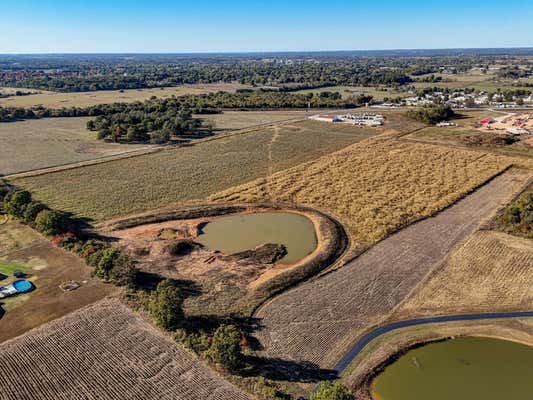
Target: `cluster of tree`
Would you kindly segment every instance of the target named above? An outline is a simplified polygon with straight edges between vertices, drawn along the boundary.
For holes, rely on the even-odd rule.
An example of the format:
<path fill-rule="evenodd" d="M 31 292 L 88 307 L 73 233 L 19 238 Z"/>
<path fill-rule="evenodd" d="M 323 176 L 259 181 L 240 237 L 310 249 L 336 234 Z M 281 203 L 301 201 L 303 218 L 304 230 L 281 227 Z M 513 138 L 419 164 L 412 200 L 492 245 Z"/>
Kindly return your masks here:
<path fill-rule="evenodd" d="M 243 334 L 235 325 L 227 324 L 221 324 L 209 335 L 205 333 L 191 334 L 184 339 L 189 342 L 189 346 L 201 354 L 214 363 L 220 365 L 228 370 L 233 371 L 240 367 L 243 361 L 243 356 L 241 344 Z M 148 309 L 154 320 L 160 327 L 168 331 L 174 331 L 184 326 L 186 322 L 182 306 L 183 302 L 183 296 L 180 289 L 173 280 L 165 279 L 158 284 L 154 292 L 151 293 L 149 302 Z"/>
<path fill-rule="evenodd" d="M 94 274 L 102 279 L 112 282 L 118 285 L 133 285 L 137 272 L 133 261 L 118 249 L 102 241 L 91 239 L 85 240 L 79 233 L 75 221 L 63 213 L 49 208 L 43 204 L 32 199 L 31 193 L 24 190 L 10 190 L 0 183 L 0 211 L 15 217 L 26 223 L 45 235 L 55 237 L 52 242 L 76 253 L 85 259 L 89 265 L 94 267 Z"/>
<path fill-rule="evenodd" d="M 520 196 L 517 200 L 513 202 L 505 209 L 503 214 L 499 218 L 500 224 L 505 231 L 526 236 L 526 237 L 533 238 L 533 191 L 528 191 Z"/>
<path fill-rule="evenodd" d="M 110 138 L 116 141 L 137 142 L 166 143 L 175 135 L 188 135 L 196 133 L 203 127 L 200 119 L 192 118 L 192 113 L 190 109 L 184 108 L 179 104 L 164 100 L 158 101 L 153 100 L 142 103 L 136 103 L 129 105 L 124 104 L 122 112 L 111 112 L 99 116 L 87 122 L 87 129 L 98 132 L 98 139 Z"/>
<path fill-rule="evenodd" d="M 319 384 L 318 388 L 315 392 L 310 395 L 310 400 L 355 400 L 354 396 L 342 383 L 338 381 L 334 382 L 328 381 L 324 381 Z"/>
<path fill-rule="evenodd" d="M 407 116 L 418 121 L 423 122 L 429 124 L 435 124 L 453 118 L 455 114 L 451 107 L 447 105 L 439 104 L 434 104 L 436 105 L 431 105 L 420 108 L 407 111 Z"/>
<path fill-rule="evenodd" d="M 1 205 L 0 210 L 21 220 L 48 236 L 58 235 L 67 232 L 70 228 L 70 221 L 65 215 L 59 212 L 49 209 L 41 203 L 33 200 L 31 195 L 28 191 L 22 190 L 8 190 L 4 187 L 0 192 L 0 199 Z"/>
<path fill-rule="evenodd" d="M 0 98 L 5 98 L 15 96 L 26 96 L 32 94 L 32 92 L 18 90 L 13 93 L 7 93 L 0 91 Z"/>
<path fill-rule="evenodd" d="M 143 102 L 102 104 L 83 108 L 77 107 L 54 109 L 39 106 L 31 108 L 0 108 L 0 122 L 42 118 L 91 116 L 96 118 L 88 123 L 87 128 L 99 132 L 99 137 L 128 141 L 151 141 L 157 143 L 164 143 L 173 135 L 193 134 L 205 128 L 197 118 L 193 118 L 191 114 L 203 114 L 218 113 L 225 109 L 251 110 L 257 109 L 322 108 L 332 108 L 355 107 L 370 102 L 373 97 L 363 95 L 353 96 L 343 99 L 340 93 L 325 91 L 318 93 L 300 94 L 258 89 L 250 91 L 246 90 L 233 93 L 223 91 L 199 95 L 188 95 L 163 99 L 154 97 Z"/>
<path fill-rule="evenodd" d="M 533 68 L 521 68 L 515 65 L 499 68 L 496 74 L 499 78 L 508 79 L 512 79 L 514 80 L 522 78 L 527 78 L 533 75 Z"/>
<path fill-rule="evenodd" d="M 350 57 L 323 60 L 299 59 L 284 60 L 274 59 L 232 59 L 214 62 L 208 60 L 201 62 L 182 61 L 176 62 L 152 62 L 140 63 L 117 61 L 86 63 L 67 62 L 52 69 L 37 68 L 43 65 L 38 63 L 26 65 L 26 68 L 7 68 L 0 71 L 0 85 L 15 87 L 27 87 L 39 89 L 66 92 L 79 92 L 99 90 L 113 90 L 173 86 L 185 84 L 224 82 L 238 82 L 255 86 L 264 85 L 308 84 L 317 85 L 353 85 L 386 84 L 401 85 L 412 81 L 408 74 L 408 69 L 399 64 L 393 59 L 362 59 Z"/>

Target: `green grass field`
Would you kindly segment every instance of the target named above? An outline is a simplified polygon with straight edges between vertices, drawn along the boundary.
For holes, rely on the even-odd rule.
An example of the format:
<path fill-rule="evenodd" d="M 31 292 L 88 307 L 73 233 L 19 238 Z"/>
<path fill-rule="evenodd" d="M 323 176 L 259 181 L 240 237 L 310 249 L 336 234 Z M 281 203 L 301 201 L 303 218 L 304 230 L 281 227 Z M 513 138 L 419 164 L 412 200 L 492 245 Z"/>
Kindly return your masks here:
<path fill-rule="evenodd" d="M 211 194 L 222 190 L 319 157 L 378 133 L 376 129 L 365 129 L 345 125 L 339 126 L 309 121 L 304 121 L 273 128 L 265 128 L 255 131 L 204 142 L 191 146 L 166 150 L 156 153 L 32 177 L 15 179 L 11 183 L 31 191 L 36 198 L 55 208 L 100 221 L 110 217 L 206 197 Z"/>

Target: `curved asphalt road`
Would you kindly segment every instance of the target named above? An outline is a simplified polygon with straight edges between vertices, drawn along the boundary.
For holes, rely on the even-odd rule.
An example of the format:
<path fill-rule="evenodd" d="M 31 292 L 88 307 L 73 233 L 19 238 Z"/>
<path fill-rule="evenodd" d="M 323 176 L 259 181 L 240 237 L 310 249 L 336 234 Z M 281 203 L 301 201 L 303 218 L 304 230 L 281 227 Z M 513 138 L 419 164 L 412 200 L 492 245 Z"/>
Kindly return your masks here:
<path fill-rule="evenodd" d="M 495 319 L 525 317 L 533 317 L 533 311 L 525 311 L 523 312 L 504 312 L 486 313 L 466 314 L 442 316 L 428 317 L 406 320 L 388 324 L 377 328 L 368 333 L 356 342 L 352 347 L 335 366 L 334 369 L 339 376 L 364 348 L 369 343 L 374 339 L 386 333 L 396 329 L 418 325 L 444 322 L 482 320 Z"/>

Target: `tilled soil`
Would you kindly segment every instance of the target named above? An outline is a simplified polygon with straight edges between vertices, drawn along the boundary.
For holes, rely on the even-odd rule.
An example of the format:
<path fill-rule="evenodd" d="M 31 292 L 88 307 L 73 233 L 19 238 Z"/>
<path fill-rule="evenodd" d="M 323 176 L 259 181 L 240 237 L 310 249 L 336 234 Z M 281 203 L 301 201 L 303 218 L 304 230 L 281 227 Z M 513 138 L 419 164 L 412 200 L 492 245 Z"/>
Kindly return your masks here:
<path fill-rule="evenodd" d="M 73 399 L 113 399 L 233 400 L 242 400 L 250 398 L 217 375 L 191 354 L 175 345 L 157 330 L 115 299 L 105 299 L 8 342 L 0 345 L 0 399 L 44 399 L 48 400 Z"/>
<path fill-rule="evenodd" d="M 280 295 L 260 309 L 257 314 L 264 327 L 257 335 L 266 356 L 314 363 L 322 367 L 332 367 L 345 351 L 363 331 L 379 323 L 416 287 L 430 271 L 442 261 L 450 250 L 474 231 L 484 219 L 501 207 L 524 183 L 531 173 L 517 170 L 510 170 L 435 216 L 416 223 L 383 240 L 353 261 L 341 268 L 320 278 L 308 282 Z"/>

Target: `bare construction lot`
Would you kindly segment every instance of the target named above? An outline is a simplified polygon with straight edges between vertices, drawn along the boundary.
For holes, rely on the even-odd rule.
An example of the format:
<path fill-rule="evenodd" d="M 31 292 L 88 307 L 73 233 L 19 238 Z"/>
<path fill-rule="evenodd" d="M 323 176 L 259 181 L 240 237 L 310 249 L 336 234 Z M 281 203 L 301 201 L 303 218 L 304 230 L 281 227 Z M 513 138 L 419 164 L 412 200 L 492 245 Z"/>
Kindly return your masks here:
<path fill-rule="evenodd" d="M 243 400 L 249 397 L 215 374 L 189 353 L 177 347 L 157 330 L 117 301 L 106 299 L 24 335 L 0 345 L 0 399 L 44 399 L 48 400 L 71 399 L 113 399 L 234 400 Z"/>
<path fill-rule="evenodd" d="M 257 316 L 262 319 L 264 329 L 257 334 L 268 356 L 316 363 L 322 367 L 332 367 L 351 343 L 365 330 L 380 323 L 448 253 L 451 249 L 473 232 L 481 222 L 499 208 L 524 184 L 531 173 L 511 170 L 493 180 L 462 200 L 433 217 L 414 224 L 382 241 L 352 262 L 331 273 L 302 285 L 279 296 L 258 311 Z"/>

